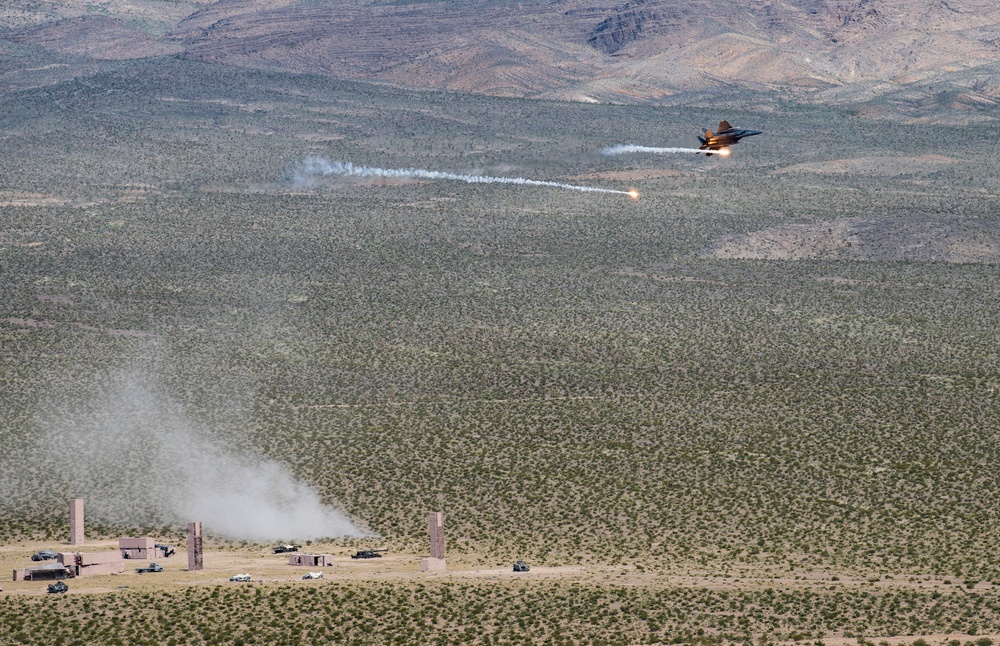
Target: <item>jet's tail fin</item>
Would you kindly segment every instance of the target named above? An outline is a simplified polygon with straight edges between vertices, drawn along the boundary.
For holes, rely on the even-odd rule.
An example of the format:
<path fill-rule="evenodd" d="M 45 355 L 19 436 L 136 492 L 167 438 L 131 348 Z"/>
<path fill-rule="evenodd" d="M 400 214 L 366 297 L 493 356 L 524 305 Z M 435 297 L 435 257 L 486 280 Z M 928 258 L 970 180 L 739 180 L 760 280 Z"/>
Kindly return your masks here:
<path fill-rule="evenodd" d="M 724 120 L 720 122 L 718 129 L 719 132 L 726 130 L 733 128 L 732 127 L 727 120 Z"/>

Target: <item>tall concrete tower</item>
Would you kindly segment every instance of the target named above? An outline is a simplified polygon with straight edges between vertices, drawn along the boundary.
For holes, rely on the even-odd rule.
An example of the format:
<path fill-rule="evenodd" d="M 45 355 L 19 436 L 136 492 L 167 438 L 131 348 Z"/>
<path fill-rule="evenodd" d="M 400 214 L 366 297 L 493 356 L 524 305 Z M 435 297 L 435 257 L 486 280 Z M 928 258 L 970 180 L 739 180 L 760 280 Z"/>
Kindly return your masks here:
<path fill-rule="evenodd" d="M 188 571 L 198 571 L 203 570 L 202 522 L 191 522 L 187 524 L 187 535 Z"/>
<path fill-rule="evenodd" d="M 70 545 L 79 545 L 85 543 L 84 522 L 84 499 L 80 498 L 74 498 L 70 500 Z"/>
<path fill-rule="evenodd" d="M 440 511 L 436 512 L 429 512 L 430 557 L 432 558 L 445 559 L 444 513 Z"/>

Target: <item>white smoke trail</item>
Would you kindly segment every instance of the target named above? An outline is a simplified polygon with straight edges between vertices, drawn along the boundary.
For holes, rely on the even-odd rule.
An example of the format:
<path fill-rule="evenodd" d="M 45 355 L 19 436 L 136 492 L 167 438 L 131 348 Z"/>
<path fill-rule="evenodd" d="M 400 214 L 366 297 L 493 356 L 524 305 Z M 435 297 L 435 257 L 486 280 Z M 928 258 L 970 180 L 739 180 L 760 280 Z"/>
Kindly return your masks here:
<path fill-rule="evenodd" d="M 589 192 L 620 194 L 636 197 L 636 192 L 561 183 L 557 182 L 520 178 L 468 175 L 411 168 L 407 169 L 388 169 L 360 166 L 337 161 L 331 162 L 319 157 L 311 156 L 305 159 L 303 173 L 296 173 L 296 182 L 303 183 L 306 178 L 301 175 L 334 175 L 376 178 L 410 178 L 452 180 L 470 183 L 492 184 L 492 183 L 550 187 Z"/>
<path fill-rule="evenodd" d="M 608 156 L 635 153 L 670 154 L 677 153 L 691 153 L 696 154 L 714 152 L 718 151 L 708 151 L 700 149 L 673 147 L 664 148 L 641 146 L 629 144 L 623 144 L 610 147 L 600 150 L 601 155 Z"/>
<path fill-rule="evenodd" d="M 88 516 L 104 522 L 136 526 L 203 521 L 208 532 L 233 538 L 264 541 L 368 535 L 339 510 L 324 503 L 314 488 L 294 476 L 286 467 L 274 461 L 243 453 L 209 437 L 208 431 L 189 418 L 180 404 L 156 394 L 142 374 L 124 372 L 93 402 L 46 413 L 48 432 L 32 459 L 48 459 L 59 465 L 58 476 L 66 481 L 70 491 L 86 499 Z"/>

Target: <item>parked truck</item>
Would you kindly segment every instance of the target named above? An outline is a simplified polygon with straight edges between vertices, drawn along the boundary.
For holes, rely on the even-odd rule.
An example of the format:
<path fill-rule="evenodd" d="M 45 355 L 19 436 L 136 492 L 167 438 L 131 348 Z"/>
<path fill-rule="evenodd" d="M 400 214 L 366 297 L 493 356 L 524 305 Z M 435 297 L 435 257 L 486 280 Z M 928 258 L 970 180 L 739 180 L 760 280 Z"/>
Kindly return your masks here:
<path fill-rule="evenodd" d="M 163 567 L 155 562 L 150 562 L 148 566 L 139 568 L 135 570 L 137 574 L 146 573 L 154 573 L 163 571 Z"/>

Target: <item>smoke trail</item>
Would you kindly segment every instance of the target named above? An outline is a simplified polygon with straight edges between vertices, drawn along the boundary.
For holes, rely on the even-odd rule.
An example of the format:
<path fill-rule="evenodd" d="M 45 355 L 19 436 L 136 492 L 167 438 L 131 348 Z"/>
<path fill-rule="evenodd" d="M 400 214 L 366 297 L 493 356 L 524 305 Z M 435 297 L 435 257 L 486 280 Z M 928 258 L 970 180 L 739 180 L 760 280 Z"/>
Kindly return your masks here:
<path fill-rule="evenodd" d="M 673 147 L 666 148 L 641 146 L 629 144 L 623 144 L 610 147 L 600 150 L 600 154 L 606 156 L 618 155 L 632 153 L 672 154 L 673 153 L 691 153 L 695 154 L 713 152 L 719 151 L 708 151 L 700 149 Z"/>
<path fill-rule="evenodd" d="M 330 162 L 320 157 L 310 156 L 304 162 L 304 175 L 336 175 L 375 178 L 409 178 L 453 180 L 476 184 L 492 184 L 492 183 L 550 187 L 589 192 L 620 194 L 636 197 L 637 192 L 567 184 L 557 182 L 517 178 L 468 175 L 418 169 L 386 169 L 353 165 L 352 163 Z M 300 173 L 296 173 L 296 183 L 304 183 L 307 179 Z"/>
<path fill-rule="evenodd" d="M 208 432 L 188 417 L 180 404 L 157 394 L 144 383 L 147 378 L 134 372 L 117 376 L 112 386 L 92 403 L 47 413 L 49 430 L 34 459 L 44 456 L 59 464 L 58 474 L 74 494 L 86 498 L 87 515 L 105 522 L 136 526 L 202 520 L 210 533 L 257 541 L 367 535 L 365 531 L 352 523 L 342 512 L 323 503 L 316 491 L 275 461 L 246 454 L 209 437 Z"/>

